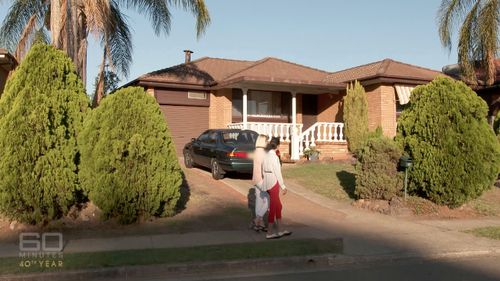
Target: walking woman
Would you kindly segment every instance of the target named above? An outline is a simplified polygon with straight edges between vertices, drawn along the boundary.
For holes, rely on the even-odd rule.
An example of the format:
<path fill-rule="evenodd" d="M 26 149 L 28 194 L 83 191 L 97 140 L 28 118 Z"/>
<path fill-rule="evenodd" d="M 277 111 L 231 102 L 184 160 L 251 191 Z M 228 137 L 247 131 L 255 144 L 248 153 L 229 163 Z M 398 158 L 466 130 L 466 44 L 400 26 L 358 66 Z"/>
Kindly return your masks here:
<path fill-rule="evenodd" d="M 287 194 L 287 190 L 282 177 L 280 160 L 276 154 L 276 150 L 279 144 L 279 139 L 272 139 L 269 143 L 267 148 L 268 152 L 263 162 L 262 167 L 264 185 L 269 193 L 270 201 L 268 219 L 268 233 L 266 236 L 267 239 L 274 239 L 291 234 L 291 232 L 286 230 L 282 230 L 282 205 L 280 199 L 280 189 L 283 195 Z"/>
<path fill-rule="evenodd" d="M 256 142 L 256 148 L 254 153 L 253 164 L 253 176 L 252 178 L 255 189 L 255 219 L 253 223 L 253 229 L 257 231 L 265 231 L 267 230 L 263 219 L 265 214 L 268 210 L 269 206 L 269 196 L 263 184 L 262 163 L 266 155 L 265 149 L 267 145 L 268 136 L 264 135 L 258 135 Z"/>

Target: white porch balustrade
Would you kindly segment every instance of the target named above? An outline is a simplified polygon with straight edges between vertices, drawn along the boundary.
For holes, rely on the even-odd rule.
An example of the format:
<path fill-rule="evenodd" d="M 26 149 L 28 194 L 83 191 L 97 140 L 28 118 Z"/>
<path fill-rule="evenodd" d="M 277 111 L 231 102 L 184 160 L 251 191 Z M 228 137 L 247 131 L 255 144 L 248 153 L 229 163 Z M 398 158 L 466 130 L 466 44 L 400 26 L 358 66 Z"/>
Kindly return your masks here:
<path fill-rule="evenodd" d="M 260 134 L 267 135 L 269 138 L 274 137 L 279 137 L 281 142 L 291 142 L 292 138 L 293 130 L 293 123 L 282 123 L 260 122 L 247 122 L 246 129 L 252 130 Z M 233 123 L 228 125 L 228 128 L 233 129 L 245 129 L 245 125 L 242 121 L 242 123 Z M 297 135 L 301 135 L 303 124 L 295 124 Z"/>
<path fill-rule="evenodd" d="M 299 154 L 302 155 L 304 150 L 312 146 L 316 146 L 316 142 L 339 143 L 346 142 L 343 131 L 344 127 L 344 123 L 328 122 L 318 122 L 300 134 L 299 140 L 300 140 L 299 150 Z"/>
<path fill-rule="evenodd" d="M 317 142 L 328 143 L 345 143 L 346 141 L 344 135 L 344 124 L 335 122 L 317 122 L 306 130 L 302 132 L 303 124 L 296 124 L 296 138 L 299 145 L 293 145 L 292 143 L 291 150 L 296 149 L 297 155 L 303 155 L 304 150 L 312 146 L 316 146 Z M 246 122 L 246 129 L 252 130 L 270 137 L 279 137 L 281 142 L 293 142 L 293 124 L 291 123 L 252 122 Z M 245 123 L 233 123 L 228 125 L 228 128 L 233 129 L 245 129 Z"/>

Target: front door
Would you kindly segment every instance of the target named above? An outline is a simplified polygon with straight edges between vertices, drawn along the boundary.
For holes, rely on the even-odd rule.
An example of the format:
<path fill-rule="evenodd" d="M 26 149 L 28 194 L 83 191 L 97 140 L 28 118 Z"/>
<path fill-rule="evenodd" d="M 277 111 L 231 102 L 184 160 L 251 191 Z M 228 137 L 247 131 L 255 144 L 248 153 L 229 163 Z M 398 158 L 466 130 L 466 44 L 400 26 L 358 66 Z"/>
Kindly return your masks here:
<path fill-rule="evenodd" d="M 306 94 L 302 95 L 302 116 L 303 130 L 306 130 L 317 122 L 318 106 L 318 100 L 317 95 L 304 95 Z"/>

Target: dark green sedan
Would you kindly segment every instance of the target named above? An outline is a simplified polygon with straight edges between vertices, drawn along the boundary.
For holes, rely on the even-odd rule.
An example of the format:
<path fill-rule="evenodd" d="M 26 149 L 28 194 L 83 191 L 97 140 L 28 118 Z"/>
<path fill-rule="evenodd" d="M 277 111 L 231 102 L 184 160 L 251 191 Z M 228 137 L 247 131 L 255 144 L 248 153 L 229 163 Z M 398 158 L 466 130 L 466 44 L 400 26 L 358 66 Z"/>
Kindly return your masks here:
<path fill-rule="evenodd" d="M 253 167 L 252 153 L 255 149 L 255 145 L 258 134 L 250 130 L 228 129 L 214 129 L 203 132 L 198 138 L 193 138 L 191 142 L 187 143 L 183 150 L 184 160 L 186 168 L 191 168 L 197 165 L 210 168 L 213 178 L 218 180 L 223 178 L 226 172 L 252 173 Z"/>

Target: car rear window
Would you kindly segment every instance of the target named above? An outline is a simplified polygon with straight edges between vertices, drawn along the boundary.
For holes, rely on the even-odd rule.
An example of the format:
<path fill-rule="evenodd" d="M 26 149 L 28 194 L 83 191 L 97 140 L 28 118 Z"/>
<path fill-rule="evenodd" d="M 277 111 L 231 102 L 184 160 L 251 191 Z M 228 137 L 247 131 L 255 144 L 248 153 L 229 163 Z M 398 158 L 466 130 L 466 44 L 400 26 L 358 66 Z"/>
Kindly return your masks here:
<path fill-rule="evenodd" d="M 256 140 L 257 134 L 250 132 L 246 131 L 243 131 L 239 132 L 227 132 L 223 133 L 223 142 L 227 144 L 255 144 Z"/>

